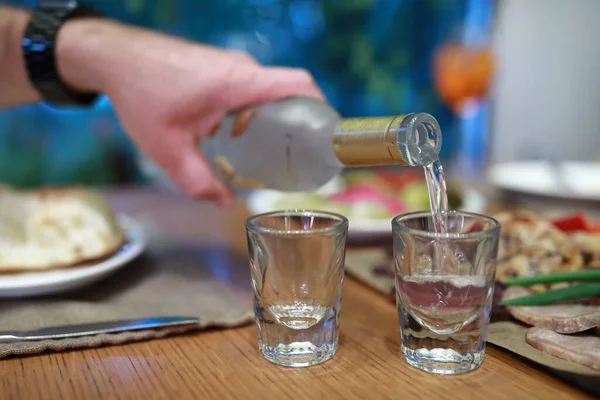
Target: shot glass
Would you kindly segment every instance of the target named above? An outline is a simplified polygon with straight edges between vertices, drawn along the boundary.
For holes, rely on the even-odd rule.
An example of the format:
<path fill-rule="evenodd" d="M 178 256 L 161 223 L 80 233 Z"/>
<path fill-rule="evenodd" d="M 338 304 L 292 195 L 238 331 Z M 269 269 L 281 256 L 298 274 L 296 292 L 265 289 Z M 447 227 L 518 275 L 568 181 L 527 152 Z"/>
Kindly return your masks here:
<path fill-rule="evenodd" d="M 428 372 L 443 374 L 455 374 L 471 371 L 480 366 L 483 360 L 493 294 L 500 223 L 491 217 L 460 211 L 442 212 L 446 227 L 444 234 L 435 231 L 431 212 L 416 212 L 397 216 L 392 222 L 397 303 L 401 336 L 401 349 L 404 360 L 412 366 Z"/>
<path fill-rule="evenodd" d="M 319 364 L 333 357 L 337 349 L 348 221 L 341 215 L 316 211 L 279 211 L 253 216 L 247 220 L 246 226 L 254 299 L 254 308 L 258 334 L 259 350 L 266 359 L 279 365 L 297 367 Z"/>

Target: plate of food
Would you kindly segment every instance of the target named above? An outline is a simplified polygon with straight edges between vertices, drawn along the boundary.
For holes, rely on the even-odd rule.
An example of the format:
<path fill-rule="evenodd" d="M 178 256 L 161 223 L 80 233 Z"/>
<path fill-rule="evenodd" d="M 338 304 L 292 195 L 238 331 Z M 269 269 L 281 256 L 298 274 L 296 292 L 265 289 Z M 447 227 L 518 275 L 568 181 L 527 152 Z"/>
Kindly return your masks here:
<path fill-rule="evenodd" d="M 18 298 L 54 294 L 82 287 L 106 277 L 141 254 L 146 245 L 142 227 L 132 218 L 115 214 L 106 198 L 99 192 L 83 187 L 59 188 L 25 191 L 2 187 L 0 191 L 0 298 Z"/>
<path fill-rule="evenodd" d="M 373 236 L 388 235 L 391 231 L 391 219 L 397 215 L 406 212 L 429 209 L 429 200 L 427 188 L 422 170 L 413 168 L 394 169 L 378 168 L 366 170 L 348 170 L 340 177 L 336 178 L 316 192 L 288 193 L 269 190 L 257 190 L 250 193 L 247 200 L 249 210 L 255 214 L 285 209 L 314 209 L 342 214 L 349 219 L 349 239 L 366 239 Z M 447 188 L 450 208 L 482 213 L 486 206 L 485 198 L 477 191 L 448 182 Z"/>

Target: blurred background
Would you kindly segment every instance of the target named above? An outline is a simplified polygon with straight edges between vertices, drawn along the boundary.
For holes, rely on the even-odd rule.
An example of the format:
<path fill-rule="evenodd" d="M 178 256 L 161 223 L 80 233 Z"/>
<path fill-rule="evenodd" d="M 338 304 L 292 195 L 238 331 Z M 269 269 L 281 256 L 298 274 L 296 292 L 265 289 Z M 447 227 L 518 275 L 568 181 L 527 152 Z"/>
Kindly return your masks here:
<path fill-rule="evenodd" d="M 477 176 L 492 161 L 543 159 L 595 160 L 600 154 L 600 73 L 600 52 L 594 51 L 600 28 L 596 20 L 600 12 L 600 1 L 592 0 L 246 0 L 87 0 L 112 18 L 219 46 L 248 51 L 262 63 L 304 67 L 311 71 L 331 102 L 343 116 L 365 116 L 428 112 L 437 118 L 443 130 L 443 155 L 460 174 Z M 149 165 L 142 163 L 118 123 L 107 99 L 102 99 L 93 110 L 56 110 L 41 104 L 0 111 L 0 181 L 21 187 L 60 183 L 115 184 L 149 181 L 157 177 Z M 8 0 L 12 4 L 33 6 L 36 2 L 28 0 Z"/>

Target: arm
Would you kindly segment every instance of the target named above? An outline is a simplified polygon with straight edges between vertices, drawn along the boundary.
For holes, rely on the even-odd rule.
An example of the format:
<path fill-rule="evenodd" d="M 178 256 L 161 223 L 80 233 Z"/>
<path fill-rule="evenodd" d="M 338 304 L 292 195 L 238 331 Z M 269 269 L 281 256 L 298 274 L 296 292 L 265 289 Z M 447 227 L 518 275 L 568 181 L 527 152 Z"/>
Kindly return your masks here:
<path fill-rule="evenodd" d="M 231 193 L 215 176 L 208 162 L 198 151 L 199 141 L 213 130 L 228 113 L 261 103 L 293 96 L 309 96 L 322 99 L 323 95 L 309 74 L 304 70 L 261 66 L 248 54 L 229 51 L 184 40 L 148 30 L 130 26 L 106 19 L 71 19 L 61 27 L 58 33 L 55 55 L 59 75 L 68 86 L 79 92 L 99 92 L 108 95 L 123 128 L 140 149 L 161 166 L 174 182 L 188 195 L 227 202 L 231 199 Z M 20 43 L 30 16 L 27 12 L 0 5 L 0 107 L 36 102 L 41 99 L 28 80 Z"/>
<path fill-rule="evenodd" d="M 122 24 L 112 20 L 87 18 L 68 21 L 59 30 L 56 45 L 56 58 L 59 75 L 68 86 L 77 91 L 107 93 L 114 87 L 134 84 L 140 82 L 147 86 L 148 81 L 143 78 L 154 79 L 152 72 L 163 64 L 186 63 L 187 52 L 197 53 L 200 48 L 206 53 L 204 63 L 211 57 L 221 57 L 233 54 L 219 49 L 190 42 L 148 30 Z M 39 95 L 29 81 L 23 57 L 21 42 L 31 14 L 23 9 L 0 5 L 0 108 L 4 107 L 37 102 L 41 100 Z M 246 55 L 234 53 L 240 63 L 252 59 Z M 132 71 L 137 75 L 137 79 L 132 83 L 131 78 Z"/>
<path fill-rule="evenodd" d="M 110 69 L 115 52 L 110 52 L 112 46 L 117 46 L 118 42 L 111 42 L 116 35 L 122 34 L 127 28 L 109 20 L 92 19 L 68 21 L 59 31 L 56 46 L 56 56 L 59 73 L 68 86 L 78 91 L 85 92 L 103 92 L 103 72 Z M 5 107 L 37 102 L 41 100 L 39 95 L 29 80 L 25 66 L 21 42 L 31 14 L 26 10 L 0 5 L 0 108 Z M 104 45 L 109 47 L 98 48 Z"/>

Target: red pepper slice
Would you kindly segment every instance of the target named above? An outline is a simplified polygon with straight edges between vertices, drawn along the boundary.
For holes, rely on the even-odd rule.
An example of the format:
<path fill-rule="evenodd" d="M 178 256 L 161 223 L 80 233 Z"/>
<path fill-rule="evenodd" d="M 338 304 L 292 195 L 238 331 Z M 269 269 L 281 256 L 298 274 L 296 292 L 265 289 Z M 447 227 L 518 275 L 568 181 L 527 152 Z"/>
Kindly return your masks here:
<path fill-rule="evenodd" d="M 590 232 L 596 229 L 600 228 L 599 223 L 590 224 L 583 212 L 579 212 L 566 217 L 561 218 L 553 220 L 552 223 L 559 229 L 565 232 L 582 231 Z"/>

